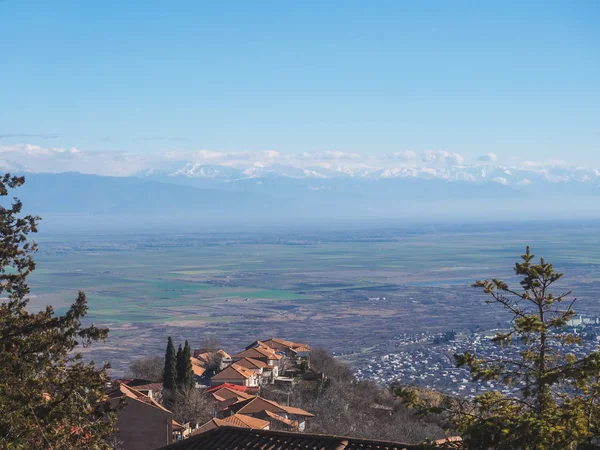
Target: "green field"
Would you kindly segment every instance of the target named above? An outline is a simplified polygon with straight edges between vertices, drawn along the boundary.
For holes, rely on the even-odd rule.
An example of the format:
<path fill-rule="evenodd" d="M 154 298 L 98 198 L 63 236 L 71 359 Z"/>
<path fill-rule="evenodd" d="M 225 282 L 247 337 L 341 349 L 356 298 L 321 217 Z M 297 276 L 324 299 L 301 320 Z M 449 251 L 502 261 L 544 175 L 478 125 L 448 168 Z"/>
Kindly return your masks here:
<path fill-rule="evenodd" d="M 513 231 L 480 233 L 390 234 L 368 241 L 350 235 L 344 243 L 322 238 L 317 242 L 306 240 L 300 244 L 232 243 L 218 236 L 212 240 L 210 236 L 160 237 L 159 243 L 156 236 L 121 236 L 73 238 L 62 236 L 41 238 L 37 270 L 31 278 L 35 304 L 42 305 L 47 297 L 64 299 L 55 306 L 60 310 L 73 298 L 77 289 L 87 292 L 91 305 L 90 317 L 101 322 L 168 322 L 182 319 L 178 309 L 196 306 L 202 307 L 227 300 L 268 300 L 273 302 L 317 298 L 331 292 L 358 289 L 367 289 L 391 283 L 421 286 L 464 284 L 489 275 L 510 274 L 509 268 L 529 242 L 537 253 L 545 255 L 568 272 L 583 267 L 600 266 L 600 241 L 597 234 L 585 229 L 570 228 L 566 234 L 558 230 L 549 230 L 532 233 Z M 198 321 L 205 320 L 199 313 Z"/>
<path fill-rule="evenodd" d="M 30 279 L 33 309 L 52 304 L 58 312 L 64 311 L 80 289 L 86 292 L 90 305 L 89 320 L 111 327 L 110 348 L 143 346 L 159 348 L 166 333 L 194 334 L 213 333 L 235 342 L 245 340 L 248 333 L 284 334 L 316 341 L 325 340 L 364 347 L 376 339 L 415 328 L 449 327 L 447 317 L 452 317 L 453 326 L 467 328 L 475 324 L 483 325 L 496 323 L 495 314 L 485 309 L 477 310 L 481 302 L 468 287 L 473 281 L 490 276 L 512 277 L 511 268 L 527 244 L 566 273 L 570 288 L 575 288 L 584 309 L 600 313 L 598 301 L 600 290 L 600 241 L 597 228 L 572 226 L 544 229 L 536 228 L 462 232 L 458 230 L 414 233 L 374 230 L 348 233 L 336 232 L 303 234 L 285 233 L 276 236 L 266 233 L 232 235 L 206 234 L 174 235 L 40 236 L 36 270 Z"/>

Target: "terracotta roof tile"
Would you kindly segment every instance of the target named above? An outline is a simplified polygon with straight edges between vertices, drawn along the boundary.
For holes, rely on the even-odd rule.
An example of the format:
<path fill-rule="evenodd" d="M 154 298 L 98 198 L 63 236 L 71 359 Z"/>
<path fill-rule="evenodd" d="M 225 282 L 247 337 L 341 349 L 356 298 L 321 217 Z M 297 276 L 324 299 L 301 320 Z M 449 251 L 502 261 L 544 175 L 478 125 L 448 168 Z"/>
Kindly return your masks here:
<path fill-rule="evenodd" d="M 283 432 L 279 431 L 246 429 L 226 426 L 219 426 L 211 430 L 198 434 L 191 438 L 163 448 L 165 450 L 227 450 L 252 449 L 287 450 L 291 449 L 316 450 L 416 450 L 420 446 L 402 443 L 359 439 L 346 437 Z"/>
<path fill-rule="evenodd" d="M 265 429 L 269 427 L 269 423 L 268 421 L 252 417 L 240 414 L 234 414 L 223 419 L 223 422 L 225 422 L 229 425 L 243 428 L 258 429 Z"/>
<path fill-rule="evenodd" d="M 178 421 L 172 420 L 172 425 L 173 431 L 184 431 L 185 429 L 185 427 L 177 422 Z"/>
<path fill-rule="evenodd" d="M 170 411 L 151 398 L 135 389 L 123 384 L 119 384 L 118 388 L 117 388 L 109 393 L 108 397 L 112 399 L 128 398 L 136 400 L 162 410 L 166 412 L 171 413 Z"/>
<path fill-rule="evenodd" d="M 261 413 L 263 413 L 268 417 L 279 422 L 284 424 L 292 429 L 297 429 L 298 425 L 297 421 L 293 421 L 268 410 L 266 410 Z"/>
<path fill-rule="evenodd" d="M 240 359 L 246 357 L 260 359 L 278 360 L 282 358 L 282 356 L 275 353 L 275 350 L 265 346 L 261 346 L 257 347 L 251 348 L 235 355 L 234 355 L 233 359 Z"/>
<path fill-rule="evenodd" d="M 310 350 L 309 346 L 304 343 L 298 343 L 281 339 L 276 338 L 272 338 L 265 341 L 256 341 L 277 350 L 290 349 L 296 352 L 309 352 Z"/>
<path fill-rule="evenodd" d="M 162 392 L 163 386 L 161 383 L 138 384 L 133 384 L 125 383 L 130 387 L 132 387 L 139 391 L 146 391 L 150 390 L 154 392 Z"/>
<path fill-rule="evenodd" d="M 228 383 L 223 383 L 223 384 L 216 386 L 208 388 L 204 391 L 207 393 L 215 392 L 224 388 L 228 388 L 233 390 L 240 391 L 248 393 L 257 390 L 257 388 L 255 387 L 242 386 Z"/>
<path fill-rule="evenodd" d="M 220 412 L 228 410 L 230 406 L 244 400 L 239 398 L 234 397 L 229 399 L 225 399 L 221 401 L 216 401 L 215 406 L 216 411 Z"/>
<path fill-rule="evenodd" d="M 226 380 L 233 380 L 240 379 L 244 380 L 252 377 L 255 375 L 253 371 L 241 366 L 237 366 L 236 364 L 232 364 L 221 371 L 211 378 L 213 381 Z"/>
<path fill-rule="evenodd" d="M 201 434 L 216 428 L 220 426 L 226 426 L 225 422 L 220 419 L 214 418 L 212 419 L 195 430 L 189 435 L 190 438 L 197 435 Z"/>
<path fill-rule="evenodd" d="M 247 414 L 251 414 L 256 413 L 267 410 L 277 413 L 286 413 L 286 411 L 277 403 L 273 401 L 265 399 L 261 397 L 257 397 L 250 399 L 242 400 L 230 406 L 229 409 L 235 413 Z"/>
<path fill-rule="evenodd" d="M 313 417 L 314 417 L 314 415 L 306 411 L 299 408 L 295 407 L 280 405 L 288 414 L 296 416 Z"/>
<path fill-rule="evenodd" d="M 240 400 L 251 398 L 255 397 L 254 396 L 245 392 L 232 389 L 228 387 L 223 387 L 223 388 L 210 392 L 217 401 L 218 397 L 222 400 L 228 400 L 226 399 L 236 398 Z"/>
<path fill-rule="evenodd" d="M 226 400 L 228 400 L 224 397 L 222 397 L 216 393 L 212 393 L 213 399 L 218 402 L 222 402 Z"/>
<path fill-rule="evenodd" d="M 190 360 L 192 364 L 192 369 L 195 376 L 201 377 L 207 369 L 205 367 L 206 363 L 197 358 L 196 358 L 192 356 L 191 355 Z"/>
<path fill-rule="evenodd" d="M 211 356 L 214 352 L 208 352 L 204 351 L 201 349 L 195 349 L 193 357 L 194 357 L 203 361 L 206 363 L 208 363 Z M 231 357 L 228 353 L 221 349 L 219 349 L 216 353 L 220 355 L 222 359 L 231 359 Z"/>
<path fill-rule="evenodd" d="M 269 365 L 263 361 L 256 359 L 248 357 L 245 357 L 235 362 L 237 363 L 234 364 L 240 365 L 247 368 L 252 370 L 269 368 Z"/>
<path fill-rule="evenodd" d="M 247 416 L 239 415 L 233 415 L 223 419 L 214 418 L 201 426 L 189 435 L 192 437 L 198 435 L 219 427 L 231 427 L 262 430 L 269 427 L 269 422 L 267 421 Z"/>

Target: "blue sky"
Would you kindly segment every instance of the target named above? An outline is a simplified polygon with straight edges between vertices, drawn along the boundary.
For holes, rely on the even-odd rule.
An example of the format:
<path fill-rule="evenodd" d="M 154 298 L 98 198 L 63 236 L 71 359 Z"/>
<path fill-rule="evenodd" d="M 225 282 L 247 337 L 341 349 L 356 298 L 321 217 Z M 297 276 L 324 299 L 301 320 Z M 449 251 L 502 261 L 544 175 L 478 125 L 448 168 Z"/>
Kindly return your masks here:
<path fill-rule="evenodd" d="M 502 161 L 561 159 L 576 164 L 600 165 L 600 1 L 505 1 L 501 2 L 439 1 L 177 1 L 94 1 L 0 0 L 0 146 L 26 144 L 94 151 L 160 152 L 204 149 L 229 152 L 273 150 L 284 153 L 336 151 L 366 154 L 435 150 L 459 153 L 468 161 L 492 151 Z"/>

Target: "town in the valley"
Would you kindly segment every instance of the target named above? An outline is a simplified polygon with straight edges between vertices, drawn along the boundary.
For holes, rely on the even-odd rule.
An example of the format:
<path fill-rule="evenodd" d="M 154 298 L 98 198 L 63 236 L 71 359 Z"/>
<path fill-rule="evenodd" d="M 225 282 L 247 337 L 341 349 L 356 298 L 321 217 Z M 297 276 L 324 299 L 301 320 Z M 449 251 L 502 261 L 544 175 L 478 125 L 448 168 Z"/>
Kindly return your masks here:
<path fill-rule="evenodd" d="M 300 380 L 310 380 L 319 383 L 327 383 L 326 374 L 312 371 L 310 358 L 311 352 L 309 345 L 276 338 L 261 341 L 255 341 L 240 351 L 232 354 L 221 348 L 195 348 L 190 358 L 194 382 L 193 391 L 186 391 L 186 396 L 201 395 L 204 407 L 208 409 L 210 419 L 203 423 L 181 423 L 175 420 L 173 412 L 168 409 L 167 393 L 162 382 L 132 378 L 114 379 L 108 395 L 114 405 L 119 405 L 116 439 L 121 448 L 129 450 L 156 449 L 195 437 L 205 436 L 220 429 L 227 430 L 234 428 L 256 432 L 271 431 L 286 432 L 286 436 L 310 441 L 312 435 L 304 433 L 307 423 L 316 417 L 310 412 L 291 404 L 289 400 L 279 402 L 263 397 L 264 392 L 285 394 Z M 455 443 L 456 438 L 445 438 L 435 442 L 442 448 L 455 448 L 445 446 Z M 334 438 L 322 436 L 318 439 Z M 197 440 L 192 438 L 190 445 Z"/>
<path fill-rule="evenodd" d="M 507 330 L 492 329 L 487 331 L 431 333 L 404 334 L 371 350 L 372 355 L 356 359 L 353 363 L 357 379 L 371 380 L 384 385 L 400 382 L 405 385 L 413 385 L 434 390 L 458 397 L 473 398 L 486 392 L 501 391 L 504 395 L 516 397 L 523 386 L 519 384 L 508 386 L 494 380 L 482 381 L 473 380 L 468 369 L 464 367 L 457 367 L 454 355 L 470 352 L 484 358 L 509 360 L 514 359 L 523 348 L 517 341 L 509 346 L 500 346 L 492 340 L 498 332 Z M 589 317 L 580 315 L 570 320 L 565 331 L 581 336 L 583 345 L 573 345 L 569 347 L 569 352 L 580 358 L 596 350 L 600 341 L 600 317 Z"/>

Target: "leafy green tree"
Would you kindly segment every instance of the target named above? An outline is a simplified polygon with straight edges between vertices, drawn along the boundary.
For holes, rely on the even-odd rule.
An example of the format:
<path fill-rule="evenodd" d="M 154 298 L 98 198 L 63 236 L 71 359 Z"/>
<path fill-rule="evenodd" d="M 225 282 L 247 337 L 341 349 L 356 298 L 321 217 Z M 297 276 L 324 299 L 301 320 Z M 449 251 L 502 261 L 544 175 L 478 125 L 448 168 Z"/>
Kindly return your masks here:
<path fill-rule="evenodd" d="M 22 204 L 16 197 L 10 205 L 0 206 L 0 292 L 3 299 L 0 305 L 0 449 L 79 449 L 83 448 L 110 449 L 108 442 L 115 433 L 116 414 L 111 410 L 105 394 L 105 387 L 109 379 L 107 372 L 108 364 L 98 368 L 92 362 L 86 363 L 76 349 L 88 346 L 107 337 L 108 329 L 91 326 L 84 327 L 81 322 L 88 309 L 85 295 L 82 291 L 64 316 L 56 316 L 51 305 L 39 312 L 29 312 L 28 307 L 30 289 L 26 281 L 27 277 L 36 267 L 32 256 L 37 250 L 36 243 L 28 241 L 28 234 L 37 232 L 38 217 L 22 215 Z M 0 198 L 8 195 L 9 189 L 16 189 L 24 183 L 24 177 L 13 177 L 8 174 L 0 177 Z"/>
<path fill-rule="evenodd" d="M 172 339 L 169 335 L 165 356 L 164 374 L 163 383 L 163 387 L 165 390 L 172 391 L 176 388 L 177 373 L 177 365 L 176 354 L 174 344 Z"/>
<path fill-rule="evenodd" d="M 456 416 L 468 449 L 492 448 L 496 450 L 513 449 L 531 450 L 584 448 L 599 438 L 600 394 L 598 379 L 600 371 L 600 355 L 597 351 L 578 359 L 571 350 L 582 343 L 580 336 L 565 331 L 564 327 L 575 315 L 570 291 L 555 295 L 550 290 L 563 275 L 555 272 L 553 266 L 542 259 L 536 264 L 528 246 L 521 262 L 515 265 L 514 271 L 521 278 L 520 289 L 511 288 L 506 282 L 496 279 L 479 281 L 474 285 L 490 297 L 487 303 L 501 305 L 512 317 L 512 327 L 508 332 L 496 334 L 494 341 L 500 345 L 510 345 L 513 340 L 521 342 L 518 358 L 479 358 L 471 352 L 455 356 L 458 366 L 468 366 L 474 380 L 495 380 L 510 386 L 519 386 L 519 397 L 509 398 L 497 392 L 487 393 L 476 398 L 469 411 L 462 411 Z"/>

